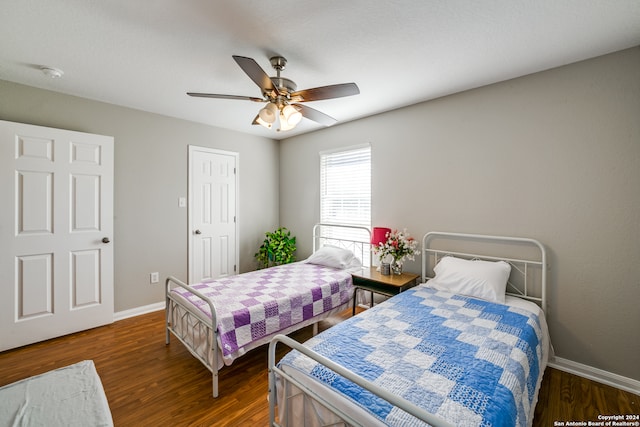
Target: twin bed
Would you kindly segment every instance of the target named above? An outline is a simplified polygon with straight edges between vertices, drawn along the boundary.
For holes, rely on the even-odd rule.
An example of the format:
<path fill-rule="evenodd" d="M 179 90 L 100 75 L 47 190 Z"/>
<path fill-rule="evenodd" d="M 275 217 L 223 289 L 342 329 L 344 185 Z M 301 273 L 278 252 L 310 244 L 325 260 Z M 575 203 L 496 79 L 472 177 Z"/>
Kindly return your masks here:
<path fill-rule="evenodd" d="M 190 286 L 173 277 L 166 279 L 166 343 L 169 344 L 171 334 L 178 338 L 200 362 L 212 372 L 213 397 L 218 397 L 218 371 L 225 365 L 231 365 L 233 361 L 250 350 L 267 343 L 277 334 L 287 334 L 309 325 L 317 326 L 317 322 L 347 309 L 353 294 L 353 289 L 350 271 L 370 264 L 370 233 L 367 228 L 341 225 L 317 224 L 313 230 L 313 254 L 304 261 L 264 269 Z"/>
<path fill-rule="evenodd" d="M 522 426 L 532 425 L 537 396 L 551 346 L 543 310 L 546 305 L 546 255 L 544 247 L 536 240 L 446 233 L 428 233 L 423 239 L 423 283 L 349 319 L 314 337 L 302 345 L 280 334 L 271 342 L 269 354 L 270 398 L 270 425 L 294 426 L 345 425 Z M 279 342 L 293 348 L 278 364 L 275 360 L 275 349 Z"/>

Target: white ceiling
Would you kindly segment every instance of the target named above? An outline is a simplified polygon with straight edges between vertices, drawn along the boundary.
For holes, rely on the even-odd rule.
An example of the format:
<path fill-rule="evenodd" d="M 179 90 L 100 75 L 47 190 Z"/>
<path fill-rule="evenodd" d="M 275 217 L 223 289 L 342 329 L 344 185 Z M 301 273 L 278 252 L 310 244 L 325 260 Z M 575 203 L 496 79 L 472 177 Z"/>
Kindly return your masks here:
<path fill-rule="evenodd" d="M 0 79 L 276 139 L 281 139 L 323 127 L 304 118 L 295 130 L 281 133 L 250 124 L 262 105 L 248 101 L 194 98 L 185 95 L 188 91 L 261 97 L 260 90 L 232 59 L 232 54 L 254 58 L 269 75 L 276 75 L 269 62 L 270 56 L 281 55 L 289 61 L 282 75 L 295 81 L 300 89 L 356 81 L 362 94 L 346 98 L 309 102 L 309 106 L 345 122 L 446 95 L 640 45 L 640 1 L 636 0 L 347 0 L 236 0 L 0 0 Z M 39 70 L 41 66 L 57 67 L 65 72 L 62 78 L 50 79 Z"/>

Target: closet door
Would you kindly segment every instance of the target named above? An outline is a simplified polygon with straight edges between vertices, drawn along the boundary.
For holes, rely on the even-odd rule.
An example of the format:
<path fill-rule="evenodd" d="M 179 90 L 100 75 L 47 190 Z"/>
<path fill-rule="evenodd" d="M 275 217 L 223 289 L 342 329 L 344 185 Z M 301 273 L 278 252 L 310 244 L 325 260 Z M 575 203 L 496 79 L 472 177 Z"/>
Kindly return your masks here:
<path fill-rule="evenodd" d="M 0 241 L 0 351 L 91 328 L 113 322 L 113 138 L 64 130 L 0 121 Z"/>
<path fill-rule="evenodd" d="M 204 147 L 189 146 L 189 228 L 191 232 L 189 236 L 189 283 L 192 284 L 236 274 L 238 255 L 236 214 L 237 210 L 237 172 L 238 154 Z"/>

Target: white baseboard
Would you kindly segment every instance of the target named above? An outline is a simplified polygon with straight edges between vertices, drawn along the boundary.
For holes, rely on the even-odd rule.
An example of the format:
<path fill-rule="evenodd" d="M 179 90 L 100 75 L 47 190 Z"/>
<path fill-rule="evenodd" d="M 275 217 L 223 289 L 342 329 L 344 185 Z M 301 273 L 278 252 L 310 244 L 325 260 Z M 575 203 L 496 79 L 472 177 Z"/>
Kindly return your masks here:
<path fill-rule="evenodd" d="M 114 321 L 117 321 L 136 316 L 160 310 L 164 310 L 165 306 L 165 302 L 157 303 L 131 309 L 114 313 Z"/>
<path fill-rule="evenodd" d="M 636 380 L 606 371 L 576 362 L 558 357 L 555 357 L 549 361 L 548 366 L 560 370 L 598 382 L 615 387 L 640 396 L 640 381 Z"/>

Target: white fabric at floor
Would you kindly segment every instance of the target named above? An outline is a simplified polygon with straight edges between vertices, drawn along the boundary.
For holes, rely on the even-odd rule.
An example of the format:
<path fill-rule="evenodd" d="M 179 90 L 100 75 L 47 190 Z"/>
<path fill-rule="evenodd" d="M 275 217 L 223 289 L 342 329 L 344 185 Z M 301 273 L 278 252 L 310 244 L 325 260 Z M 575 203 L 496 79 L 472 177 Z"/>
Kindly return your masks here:
<path fill-rule="evenodd" d="M 102 384 L 92 360 L 87 360 L 72 365 L 51 371 L 10 384 L 0 388 L 0 427 L 9 426 L 15 427 L 38 426 L 114 426 L 108 403 Z"/>

